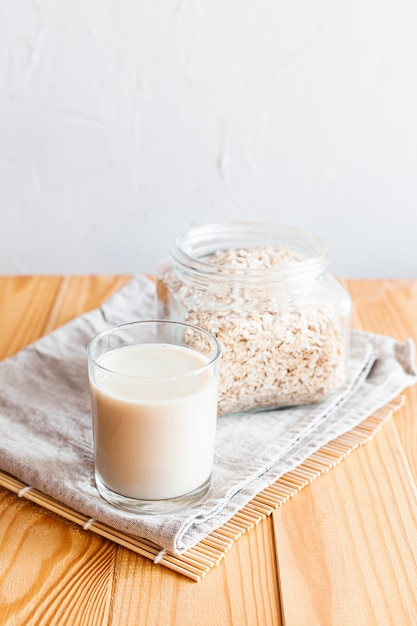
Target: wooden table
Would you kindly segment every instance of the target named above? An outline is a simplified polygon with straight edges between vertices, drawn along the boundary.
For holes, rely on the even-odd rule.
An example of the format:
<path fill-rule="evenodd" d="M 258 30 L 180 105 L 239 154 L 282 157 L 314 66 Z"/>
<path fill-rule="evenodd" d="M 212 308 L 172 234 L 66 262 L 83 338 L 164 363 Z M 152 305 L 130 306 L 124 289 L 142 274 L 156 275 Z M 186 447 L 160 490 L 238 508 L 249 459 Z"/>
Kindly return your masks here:
<path fill-rule="evenodd" d="M 221 562 L 198 584 L 57 516 L 1 488 L 0 493 L 0 625 L 7 625 L 164 625 L 265 626 L 283 624 L 287 626 L 352 626 L 417 625 L 417 387 L 405 391 L 406 405 L 382 429 L 378 435 L 243 536 Z M 95 307 L 126 282 L 128 276 L 72 277 L 0 277 L 0 358 L 4 358 L 77 315 Z M 412 336 L 417 343 L 417 281 L 347 281 L 355 303 L 354 326 L 394 336 L 401 340 Z"/>

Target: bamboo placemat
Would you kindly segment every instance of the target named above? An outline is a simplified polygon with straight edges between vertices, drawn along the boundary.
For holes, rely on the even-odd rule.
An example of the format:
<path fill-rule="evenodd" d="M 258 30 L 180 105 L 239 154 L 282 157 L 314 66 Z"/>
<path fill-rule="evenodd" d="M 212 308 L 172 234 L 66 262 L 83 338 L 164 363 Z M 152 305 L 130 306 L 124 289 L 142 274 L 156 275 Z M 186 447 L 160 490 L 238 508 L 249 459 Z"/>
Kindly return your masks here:
<path fill-rule="evenodd" d="M 225 555 L 239 538 L 310 483 L 339 463 L 360 446 L 371 440 L 385 423 L 404 403 L 404 397 L 400 396 L 366 419 L 353 429 L 328 443 L 313 454 L 296 468 L 286 473 L 274 483 L 262 491 L 240 510 L 232 518 L 181 555 L 176 555 L 161 551 L 160 547 L 148 540 L 134 537 L 116 530 L 105 524 L 92 520 L 39 491 L 28 486 L 5 472 L 0 471 L 0 485 L 22 497 L 73 522 L 87 530 L 94 532 L 155 562 L 179 573 L 195 581 L 200 581 L 214 566 L 218 565 Z"/>

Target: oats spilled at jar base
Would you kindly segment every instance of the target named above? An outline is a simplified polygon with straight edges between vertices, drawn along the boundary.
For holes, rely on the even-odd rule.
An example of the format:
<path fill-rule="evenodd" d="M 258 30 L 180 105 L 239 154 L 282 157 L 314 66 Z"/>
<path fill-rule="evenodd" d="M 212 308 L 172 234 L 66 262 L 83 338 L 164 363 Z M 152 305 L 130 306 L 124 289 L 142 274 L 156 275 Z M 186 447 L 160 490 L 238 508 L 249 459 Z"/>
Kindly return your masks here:
<path fill-rule="evenodd" d="M 160 315 L 196 325 L 214 334 L 222 346 L 222 359 L 219 389 L 219 415 L 320 402 L 344 382 L 350 322 L 351 302 L 347 293 L 329 272 L 326 248 L 314 235 L 280 226 L 253 223 L 212 224 L 192 230 L 174 241 L 170 260 L 161 264 L 157 274 L 157 287 Z"/>

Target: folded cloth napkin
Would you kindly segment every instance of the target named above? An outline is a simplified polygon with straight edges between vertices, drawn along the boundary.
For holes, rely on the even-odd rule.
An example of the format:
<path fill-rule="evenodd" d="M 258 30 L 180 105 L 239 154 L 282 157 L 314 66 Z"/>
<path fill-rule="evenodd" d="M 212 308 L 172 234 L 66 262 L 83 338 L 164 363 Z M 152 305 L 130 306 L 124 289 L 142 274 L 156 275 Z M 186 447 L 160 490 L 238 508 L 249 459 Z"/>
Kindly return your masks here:
<path fill-rule="evenodd" d="M 414 364 L 414 345 L 411 340 L 400 343 L 389 337 L 360 332 L 352 332 L 346 383 L 336 394 L 321 404 L 223 417 L 219 418 L 212 486 L 204 500 L 187 510 L 167 515 L 136 515 L 114 508 L 100 497 L 94 483 L 93 443 L 87 368 L 86 345 L 103 328 L 124 322 L 156 317 L 154 282 L 140 275 L 133 278 L 100 307 L 77 318 L 0 363 L 0 469 L 83 514 L 138 537 L 149 539 L 168 551 L 180 553 L 192 546 L 228 519 L 263 489 L 300 463 L 327 442 L 352 428 L 417 380 Z"/>

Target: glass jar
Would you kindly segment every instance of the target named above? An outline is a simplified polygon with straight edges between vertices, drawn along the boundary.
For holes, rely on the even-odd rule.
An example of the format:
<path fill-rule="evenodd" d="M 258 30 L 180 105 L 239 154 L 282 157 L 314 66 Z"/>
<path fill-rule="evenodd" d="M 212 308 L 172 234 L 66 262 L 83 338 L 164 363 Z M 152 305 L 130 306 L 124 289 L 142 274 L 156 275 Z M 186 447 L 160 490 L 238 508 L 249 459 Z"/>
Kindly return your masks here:
<path fill-rule="evenodd" d="M 211 224 L 194 228 L 175 238 L 169 259 L 161 263 L 157 271 L 158 315 L 162 318 L 186 322 L 203 328 L 215 335 L 222 347 L 219 395 L 219 415 L 321 402 L 343 384 L 345 377 L 351 310 L 350 296 L 329 271 L 327 250 L 322 241 L 310 233 L 274 224 L 245 222 Z"/>

